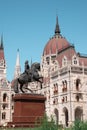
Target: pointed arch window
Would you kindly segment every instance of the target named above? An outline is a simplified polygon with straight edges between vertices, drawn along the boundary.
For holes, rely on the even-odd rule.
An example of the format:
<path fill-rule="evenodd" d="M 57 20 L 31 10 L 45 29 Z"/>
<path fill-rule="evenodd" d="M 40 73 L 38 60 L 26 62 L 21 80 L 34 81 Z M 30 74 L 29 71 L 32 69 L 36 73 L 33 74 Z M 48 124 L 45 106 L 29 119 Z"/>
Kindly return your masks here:
<path fill-rule="evenodd" d="M 6 102 L 7 98 L 7 94 L 5 92 L 3 95 L 3 102 Z"/>
<path fill-rule="evenodd" d="M 67 92 L 67 81 L 65 80 L 63 81 L 62 82 L 62 92 Z"/>
<path fill-rule="evenodd" d="M 54 98 L 53 103 L 55 105 L 59 104 L 58 103 L 58 98 Z"/>
<path fill-rule="evenodd" d="M 53 90 L 55 96 L 55 94 L 58 94 L 58 84 L 56 84 L 58 83 L 54 84 L 54 89 L 53 87 L 54 91 Z"/>
<path fill-rule="evenodd" d="M 50 89 L 48 92 L 48 99 L 50 99 Z"/>
<path fill-rule="evenodd" d="M 78 77 L 76 80 L 76 90 L 79 91 L 80 87 L 81 81 Z"/>
<path fill-rule="evenodd" d="M 2 119 L 5 120 L 6 118 L 6 112 L 3 112 L 2 115 Z"/>

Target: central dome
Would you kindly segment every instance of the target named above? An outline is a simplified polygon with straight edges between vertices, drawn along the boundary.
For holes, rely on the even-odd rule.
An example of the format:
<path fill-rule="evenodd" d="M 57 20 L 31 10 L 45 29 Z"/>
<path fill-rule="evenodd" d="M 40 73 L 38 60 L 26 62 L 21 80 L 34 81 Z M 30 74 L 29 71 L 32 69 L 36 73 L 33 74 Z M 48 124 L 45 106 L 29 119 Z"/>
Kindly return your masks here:
<path fill-rule="evenodd" d="M 61 36 L 59 27 L 58 22 L 58 18 L 57 16 L 56 25 L 54 38 L 53 36 L 47 43 L 44 49 L 43 54 L 47 55 L 52 54 L 56 54 L 56 53 L 61 51 L 68 47 L 69 46 L 70 46 L 69 42 L 63 37 Z"/>

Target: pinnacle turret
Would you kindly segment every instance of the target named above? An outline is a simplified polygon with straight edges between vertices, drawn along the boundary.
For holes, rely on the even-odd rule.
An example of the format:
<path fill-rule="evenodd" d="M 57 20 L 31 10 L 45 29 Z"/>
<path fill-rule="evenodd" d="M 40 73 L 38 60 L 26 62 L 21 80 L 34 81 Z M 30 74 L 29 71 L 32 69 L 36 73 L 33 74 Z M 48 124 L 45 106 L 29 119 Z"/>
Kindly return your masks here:
<path fill-rule="evenodd" d="M 17 51 L 17 55 L 15 68 L 14 78 L 18 77 L 19 76 L 21 72 L 20 59 L 19 52 L 19 48 Z"/>
<path fill-rule="evenodd" d="M 60 30 L 58 22 L 58 15 L 56 18 L 56 26 L 55 31 L 55 35 L 60 35 Z"/>
<path fill-rule="evenodd" d="M 0 49 L 4 49 L 3 42 L 3 34 L 1 37 L 0 48 Z"/>

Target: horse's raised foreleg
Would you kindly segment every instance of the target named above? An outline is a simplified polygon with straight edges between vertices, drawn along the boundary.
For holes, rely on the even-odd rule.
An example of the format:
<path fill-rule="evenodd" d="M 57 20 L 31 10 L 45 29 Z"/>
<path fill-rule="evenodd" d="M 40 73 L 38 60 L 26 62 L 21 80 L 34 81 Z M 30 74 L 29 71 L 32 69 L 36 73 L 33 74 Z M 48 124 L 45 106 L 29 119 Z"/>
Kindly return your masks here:
<path fill-rule="evenodd" d="M 25 91 L 23 91 L 23 84 L 20 84 L 20 89 L 22 93 L 25 93 Z"/>
<path fill-rule="evenodd" d="M 33 93 L 33 91 L 27 87 L 26 89 L 32 93 Z"/>
<path fill-rule="evenodd" d="M 22 93 L 26 93 L 27 91 L 25 90 L 27 90 L 32 93 L 34 92 L 29 88 L 28 89 L 28 84 L 23 85 L 22 83 L 20 86 L 20 89 Z"/>

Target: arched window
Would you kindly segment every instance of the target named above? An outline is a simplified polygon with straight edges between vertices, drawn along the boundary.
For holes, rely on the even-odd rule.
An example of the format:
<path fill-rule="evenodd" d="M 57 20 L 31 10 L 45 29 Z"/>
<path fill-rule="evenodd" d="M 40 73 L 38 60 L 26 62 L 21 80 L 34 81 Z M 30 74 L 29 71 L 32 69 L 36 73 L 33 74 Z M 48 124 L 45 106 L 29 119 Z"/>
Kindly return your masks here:
<path fill-rule="evenodd" d="M 63 81 L 62 82 L 62 92 L 67 92 L 67 81 L 65 80 Z"/>
<path fill-rule="evenodd" d="M 67 81 L 65 79 L 65 91 L 67 91 Z"/>
<path fill-rule="evenodd" d="M 56 82 L 56 92 L 54 93 L 58 94 L 58 84 Z"/>
<path fill-rule="evenodd" d="M 53 104 L 55 104 L 55 97 L 53 100 Z"/>
<path fill-rule="evenodd" d="M 6 102 L 7 98 L 7 94 L 5 92 L 3 95 L 3 102 Z"/>
<path fill-rule="evenodd" d="M 76 95 L 76 99 L 78 103 L 79 101 L 79 95 Z"/>
<path fill-rule="evenodd" d="M 78 91 L 79 90 L 79 86 L 81 83 L 80 79 L 78 79 L 80 78 L 76 79 L 76 90 Z"/>
<path fill-rule="evenodd" d="M 65 97 L 66 99 L 66 103 L 67 101 L 67 96 Z"/>
<path fill-rule="evenodd" d="M 58 83 L 54 84 L 54 89 L 53 87 L 54 90 L 54 92 L 53 90 L 54 94 L 58 94 L 58 84 L 56 84 Z"/>
<path fill-rule="evenodd" d="M 2 119 L 5 120 L 6 118 L 6 112 L 3 112 L 2 115 Z"/>
<path fill-rule="evenodd" d="M 11 95 L 11 100 L 13 101 L 14 94 Z"/>
<path fill-rule="evenodd" d="M 65 99 L 63 96 L 62 101 L 63 104 L 65 100 Z"/>
<path fill-rule="evenodd" d="M 83 120 L 83 109 L 82 108 L 78 106 L 75 110 L 75 120 Z"/>
<path fill-rule="evenodd" d="M 63 109 L 64 117 L 65 115 L 65 119 L 64 123 L 65 121 L 65 126 L 68 126 L 68 119 L 69 121 L 68 116 L 68 110 L 65 106 Z"/>
<path fill-rule="evenodd" d="M 50 99 L 50 89 L 48 92 L 48 99 Z"/>
<path fill-rule="evenodd" d="M 6 104 L 3 104 L 2 107 L 4 111 L 6 107 Z"/>
<path fill-rule="evenodd" d="M 59 118 L 59 113 L 57 108 L 54 109 L 55 116 L 56 118 L 55 117 L 55 122 L 58 126 Z"/>

